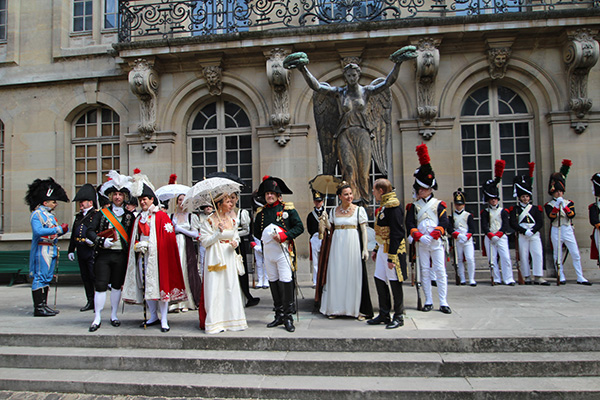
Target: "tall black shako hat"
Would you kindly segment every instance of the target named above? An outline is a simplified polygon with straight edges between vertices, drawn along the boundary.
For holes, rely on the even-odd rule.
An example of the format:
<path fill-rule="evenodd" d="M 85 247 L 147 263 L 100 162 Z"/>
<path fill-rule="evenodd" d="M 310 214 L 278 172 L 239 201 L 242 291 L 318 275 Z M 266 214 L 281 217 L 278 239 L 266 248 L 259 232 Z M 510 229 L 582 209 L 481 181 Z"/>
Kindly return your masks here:
<path fill-rule="evenodd" d="M 483 198 L 485 202 L 489 201 L 491 199 L 499 199 L 499 191 L 497 185 L 501 181 L 504 170 L 506 164 L 504 160 L 496 160 L 494 168 L 494 178 L 487 181 L 482 185 Z"/>
<path fill-rule="evenodd" d="M 600 197 L 600 173 L 597 173 L 593 175 L 591 179 L 593 188 L 593 192 L 595 196 L 596 197 Z"/>
<path fill-rule="evenodd" d="M 455 205 L 464 205 L 466 201 L 465 195 L 462 188 L 458 188 L 453 194 L 453 200 Z"/>
<path fill-rule="evenodd" d="M 559 171 L 552 174 L 550 177 L 548 189 L 548 194 L 553 195 L 557 191 L 566 192 L 566 178 L 572 165 L 572 161 L 567 159 L 563 159 L 561 167 Z"/>
<path fill-rule="evenodd" d="M 32 212 L 38 206 L 45 201 L 55 200 L 56 201 L 69 202 L 69 199 L 65 191 L 53 178 L 50 177 L 44 180 L 40 179 L 37 179 L 29 185 L 25 198 L 25 202 L 29 207 Z"/>
<path fill-rule="evenodd" d="M 265 175 L 257 191 L 258 195 L 263 195 L 268 192 L 273 192 L 279 194 L 292 194 L 294 193 L 290 190 L 282 179 L 266 175 Z"/>
<path fill-rule="evenodd" d="M 437 190 L 438 187 L 434 172 L 431 166 L 428 151 L 426 144 L 421 144 L 416 147 L 416 151 L 419 159 L 420 167 L 416 170 L 414 174 L 415 180 L 413 187 L 417 192 L 421 188 Z"/>
<path fill-rule="evenodd" d="M 97 208 L 98 202 L 97 196 L 96 189 L 95 190 L 92 184 L 86 183 L 78 190 L 75 196 L 72 201 L 74 202 L 81 201 L 85 201 L 85 200 L 93 202 L 95 208 Z"/>
<path fill-rule="evenodd" d="M 535 163 L 529 161 L 528 165 L 529 169 L 529 175 L 519 175 L 514 177 L 513 182 L 513 197 L 518 198 L 523 195 L 528 195 L 533 198 L 532 188 L 533 182 L 533 174 L 535 166 Z"/>

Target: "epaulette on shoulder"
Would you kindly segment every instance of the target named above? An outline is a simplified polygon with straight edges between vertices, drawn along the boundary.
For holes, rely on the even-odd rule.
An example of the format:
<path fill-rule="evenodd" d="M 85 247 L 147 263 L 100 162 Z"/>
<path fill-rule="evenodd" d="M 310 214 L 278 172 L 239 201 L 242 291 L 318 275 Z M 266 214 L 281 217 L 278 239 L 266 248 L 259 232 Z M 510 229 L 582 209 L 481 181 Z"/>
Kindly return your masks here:
<path fill-rule="evenodd" d="M 543 212 L 543 207 L 540 205 L 537 206 L 540 212 Z"/>
<path fill-rule="evenodd" d="M 256 210 L 256 212 L 257 214 L 261 212 L 262 212 L 263 208 L 264 207 L 258 207 Z"/>
<path fill-rule="evenodd" d="M 293 202 L 285 202 L 284 205 L 284 210 L 290 210 L 295 209 Z"/>
<path fill-rule="evenodd" d="M 445 208 L 447 208 L 447 203 L 446 205 L 445 201 L 441 200 L 443 201 L 440 201 L 440 204 Z"/>
<path fill-rule="evenodd" d="M 514 207 L 515 206 L 512 206 L 507 209 L 507 210 L 509 213 L 513 211 Z"/>

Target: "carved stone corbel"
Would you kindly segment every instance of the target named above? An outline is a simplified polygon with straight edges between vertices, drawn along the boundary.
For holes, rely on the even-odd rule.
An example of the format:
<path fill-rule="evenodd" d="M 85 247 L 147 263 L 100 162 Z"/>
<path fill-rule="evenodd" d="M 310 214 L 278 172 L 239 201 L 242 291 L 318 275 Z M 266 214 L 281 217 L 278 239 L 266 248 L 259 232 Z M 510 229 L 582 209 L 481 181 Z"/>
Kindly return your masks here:
<path fill-rule="evenodd" d="M 511 48 L 507 47 L 501 47 L 497 48 L 492 48 L 488 49 L 488 54 L 489 72 L 491 79 L 495 80 L 504 78 L 507 70 L 508 64 L 509 59 L 511 55 Z"/>
<path fill-rule="evenodd" d="M 433 120 L 437 117 L 438 109 L 434 104 L 435 92 L 435 80 L 439 67 L 439 63 L 440 57 L 438 48 L 441 42 L 441 39 L 427 38 L 421 38 L 416 44 L 418 55 L 416 61 L 417 108 L 417 112 L 419 123 L 422 127 L 419 132 L 425 140 L 429 140 L 435 134 L 435 130 L 431 126 Z"/>
<path fill-rule="evenodd" d="M 277 134 L 274 139 L 282 147 L 286 145 L 290 139 L 289 134 L 286 134 L 287 128 L 290 123 L 291 117 L 289 111 L 289 70 L 283 68 L 283 61 L 290 51 L 280 48 L 274 48 L 267 54 L 266 69 L 267 77 L 272 89 L 273 113 L 271 116 L 271 125 L 277 129 Z"/>
<path fill-rule="evenodd" d="M 597 63 L 600 53 L 598 41 L 593 38 L 598 34 L 598 30 L 583 29 L 568 31 L 567 36 L 568 40 L 564 50 L 563 57 L 568 76 L 568 83 L 570 91 L 569 108 L 576 118 L 572 118 L 571 127 L 578 133 L 583 133 L 587 127 L 586 115 L 592 107 L 592 100 L 587 97 L 587 83 L 590 70 Z"/>
<path fill-rule="evenodd" d="M 216 65 L 212 65 L 203 67 L 202 72 L 208 86 L 209 92 L 212 96 L 217 96 L 221 95 L 223 86 L 222 81 L 222 68 Z"/>
<path fill-rule="evenodd" d="M 132 69 L 129 74 L 129 83 L 131 91 L 137 96 L 140 101 L 140 122 L 138 126 L 138 130 L 143 139 L 150 142 L 157 128 L 157 98 L 159 83 L 158 73 L 153 69 L 154 63 L 145 59 L 136 59 L 132 65 Z M 144 146 L 144 150 L 148 152 L 152 152 L 156 146 Z"/>

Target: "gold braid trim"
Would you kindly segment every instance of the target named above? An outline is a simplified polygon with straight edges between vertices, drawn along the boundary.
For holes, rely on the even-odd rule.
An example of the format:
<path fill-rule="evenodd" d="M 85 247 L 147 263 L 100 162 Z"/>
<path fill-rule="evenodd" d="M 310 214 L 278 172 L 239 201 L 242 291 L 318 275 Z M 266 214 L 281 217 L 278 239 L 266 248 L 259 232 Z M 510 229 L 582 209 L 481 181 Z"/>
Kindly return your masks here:
<path fill-rule="evenodd" d="M 397 207 L 401 204 L 400 203 L 395 192 L 390 192 L 382 195 L 381 206 L 383 207 L 390 208 Z"/>
<path fill-rule="evenodd" d="M 211 272 L 221 271 L 226 269 L 228 267 L 225 265 L 221 264 L 217 264 L 215 265 L 211 265 L 207 266 L 208 271 Z"/>
<path fill-rule="evenodd" d="M 395 268 L 397 273 L 398 279 L 402 283 L 405 279 L 405 277 L 403 276 L 399 258 L 398 254 L 405 254 L 406 252 L 406 240 L 402 239 L 400 246 L 398 248 L 397 254 L 392 254 L 388 254 L 388 260 L 394 263 Z"/>
<path fill-rule="evenodd" d="M 293 202 L 285 202 L 284 204 L 283 202 L 284 208 L 284 210 L 290 210 L 295 208 Z"/>

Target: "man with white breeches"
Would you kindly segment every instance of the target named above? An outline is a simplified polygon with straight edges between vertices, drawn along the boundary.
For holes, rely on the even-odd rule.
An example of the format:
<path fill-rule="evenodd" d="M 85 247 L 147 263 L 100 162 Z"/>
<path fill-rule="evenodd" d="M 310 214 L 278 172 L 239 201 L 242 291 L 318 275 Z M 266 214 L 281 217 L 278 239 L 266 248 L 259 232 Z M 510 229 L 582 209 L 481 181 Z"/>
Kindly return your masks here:
<path fill-rule="evenodd" d="M 461 285 L 466 285 L 465 269 L 464 265 L 466 261 L 470 287 L 476 286 L 475 275 L 474 245 L 472 237 L 475 228 L 473 215 L 465 209 L 465 196 L 460 187 L 453 195 L 454 199 L 454 210 L 452 216 L 450 216 L 450 223 L 452 234 L 456 248 L 457 270 Z"/>
<path fill-rule="evenodd" d="M 313 191 L 313 197 L 314 209 L 307 215 L 306 222 L 306 227 L 310 236 L 309 243 L 310 241 L 312 276 L 312 284 L 314 288 L 317 283 L 317 278 L 319 259 L 322 240 L 319 236 L 319 219 L 323 213 L 324 209 L 324 199 L 322 194 L 316 191 Z"/>
<path fill-rule="evenodd" d="M 442 238 L 449 224 L 446 204 L 442 201 L 435 198 L 432 192 L 438 188 L 430 161 L 427 146 L 423 144 L 416 147 L 417 153 L 419 157 L 420 167 L 414 172 L 415 182 L 413 186 L 417 200 L 407 206 L 406 219 L 406 227 L 411 237 L 416 243 L 420 265 L 422 286 L 426 298 L 422 311 L 427 312 L 433 310 L 432 289 L 430 271 L 435 273 L 441 312 L 448 314 L 452 312 L 447 302 L 447 275 L 445 267 L 445 250 Z"/>

